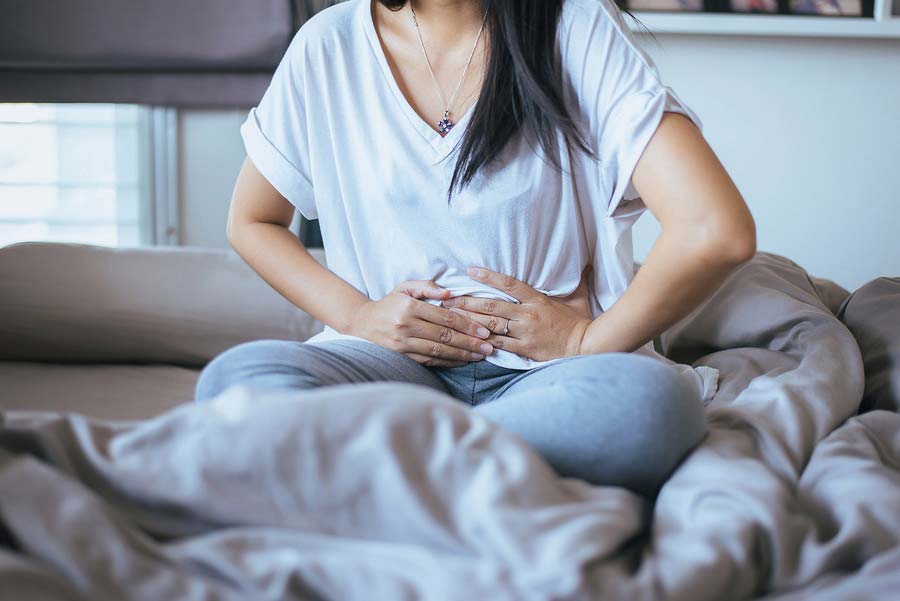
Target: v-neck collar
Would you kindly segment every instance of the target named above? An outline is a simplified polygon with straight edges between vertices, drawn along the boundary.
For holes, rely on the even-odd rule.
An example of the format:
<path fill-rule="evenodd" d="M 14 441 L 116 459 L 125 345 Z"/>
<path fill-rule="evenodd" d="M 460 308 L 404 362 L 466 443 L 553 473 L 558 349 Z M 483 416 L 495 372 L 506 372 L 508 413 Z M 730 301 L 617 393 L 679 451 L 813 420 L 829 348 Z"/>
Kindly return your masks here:
<path fill-rule="evenodd" d="M 452 151 L 453 146 L 460 137 L 475 108 L 474 102 L 444 137 L 420 117 L 402 91 L 393 74 L 376 30 L 372 10 L 372 0 L 359 0 L 358 15 L 362 21 L 364 29 L 373 52 L 385 78 L 400 108 L 413 128 L 432 146 L 438 155 L 438 162 L 446 157 Z"/>

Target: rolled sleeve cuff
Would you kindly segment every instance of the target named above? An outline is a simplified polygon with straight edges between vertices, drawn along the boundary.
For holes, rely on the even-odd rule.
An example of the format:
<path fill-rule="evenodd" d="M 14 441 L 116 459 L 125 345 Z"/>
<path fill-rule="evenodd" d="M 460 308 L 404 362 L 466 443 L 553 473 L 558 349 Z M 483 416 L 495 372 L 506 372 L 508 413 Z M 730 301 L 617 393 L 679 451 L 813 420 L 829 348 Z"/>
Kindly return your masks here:
<path fill-rule="evenodd" d="M 685 115 L 702 131 L 702 123 L 696 113 L 686 106 L 670 87 L 664 87 L 652 93 L 643 93 L 636 96 L 634 101 L 642 104 L 642 108 L 633 112 L 629 124 L 634 136 L 630 143 L 620 157 L 614 191 L 606 212 L 607 217 L 631 217 L 642 212 L 646 208 L 632 182 L 632 176 L 638 162 L 656 131 L 665 112 L 676 112 Z"/>
<path fill-rule="evenodd" d="M 306 176 L 279 151 L 276 147 L 265 135 L 260 127 L 255 107 L 250 110 L 246 119 L 239 129 L 247 154 L 259 172 L 308 220 L 318 219 L 312 184 Z"/>

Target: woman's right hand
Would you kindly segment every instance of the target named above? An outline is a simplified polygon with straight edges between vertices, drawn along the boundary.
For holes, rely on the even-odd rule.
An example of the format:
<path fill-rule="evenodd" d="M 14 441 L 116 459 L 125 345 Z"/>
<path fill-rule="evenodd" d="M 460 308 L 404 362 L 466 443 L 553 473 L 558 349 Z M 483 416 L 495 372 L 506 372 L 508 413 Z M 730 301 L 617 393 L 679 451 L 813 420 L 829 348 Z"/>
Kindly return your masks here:
<path fill-rule="evenodd" d="M 370 300 L 361 307 L 352 320 L 349 334 L 363 338 L 406 355 L 425 366 L 454 367 L 479 360 L 493 351 L 493 347 L 482 339 L 490 335 L 489 331 L 480 324 L 448 308 L 425 302 L 423 298 L 443 300 L 451 296 L 450 290 L 438 286 L 431 280 L 408 280 L 400 283 L 385 297 L 377 301 Z"/>

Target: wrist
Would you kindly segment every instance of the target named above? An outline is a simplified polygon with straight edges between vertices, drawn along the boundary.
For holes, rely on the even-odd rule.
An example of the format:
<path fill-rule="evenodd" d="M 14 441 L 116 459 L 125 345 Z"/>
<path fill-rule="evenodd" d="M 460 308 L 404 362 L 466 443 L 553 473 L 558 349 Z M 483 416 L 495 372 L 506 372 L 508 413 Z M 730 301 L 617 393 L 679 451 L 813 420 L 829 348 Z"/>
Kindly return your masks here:
<path fill-rule="evenodd" d="M 590 318 L 577 321 L 570 334 L 565 356 L 573 356 L 577 355 L 590 354 L 585 348 L 585 341 L 587 337 L 587 331 L 593 322 Z"/>
<path fill-rule="evenodd" d="M 359 337 L 363 337 L 361 331 L 361 325 L 367 322 L 366 315 L 368 308 L 375 302 L 368 298 L 364 298 L 348 312 L 344 321 L 339 328 L 334 328 L 341 333 Z"/>

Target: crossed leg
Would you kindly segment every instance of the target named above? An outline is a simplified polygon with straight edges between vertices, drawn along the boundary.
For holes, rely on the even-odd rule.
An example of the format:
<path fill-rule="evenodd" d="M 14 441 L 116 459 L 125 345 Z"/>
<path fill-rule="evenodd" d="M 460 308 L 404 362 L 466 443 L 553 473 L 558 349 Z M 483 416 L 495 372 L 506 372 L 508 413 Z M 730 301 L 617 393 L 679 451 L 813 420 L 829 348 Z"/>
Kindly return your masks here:
<path fill-rule="evenodd" d="M 202 401 L 212 398 L 230 386 L 239 382 L 264 388 L 305 389 L 338 384 L 383 381 L 399 381 L 424 385 L 447 393 L 447 389 L 441 380 L 425 367 L 403 354 L 365 341 L 349 340 L 334 340 L 312 343 L 297 341 L 262 339 L 239 344 L 224 351 L 215 357 L 203 368 L 195 387 L 195 400 Z"/>
<path fill-rule="evenodd" d="M 650 357 L 629 353 L 607 353 L 571 357 L 526 371 L 502 387 L 487 401 L 475 406 L 473 410 L 521 437 L 539 452 L 561 475 L 580 478 L 595 484 L 618 485 L 652 498 L 678 465 L 706 435 L 705 407 L 696 389 L 673 368 Z"/>
<path fill-rule="evenodd" d="M 520 373 L 472 409 L 506 430 L 518 435 L 538 451 L 561 475 L 580 478 L 595 484 L 622 486 L 652 498 L 681 461 L 706 435 L 705 409 L 698 392 L 671 367 L 651 358 L 627 352 L 575 356 Z M 215 357 L 202 371 L 195 388 L 195 399 L 203 402 L 238 382 L 269 388 L 305 389 L 336 384 L 382 381 L 400 381 L 420 384 L 448 393 L 447 387 L 438 376 L 406 355 L 362 341 L 338 340 L 312 344 L 295 341 L 260 340 L 238 344 Z"/>

